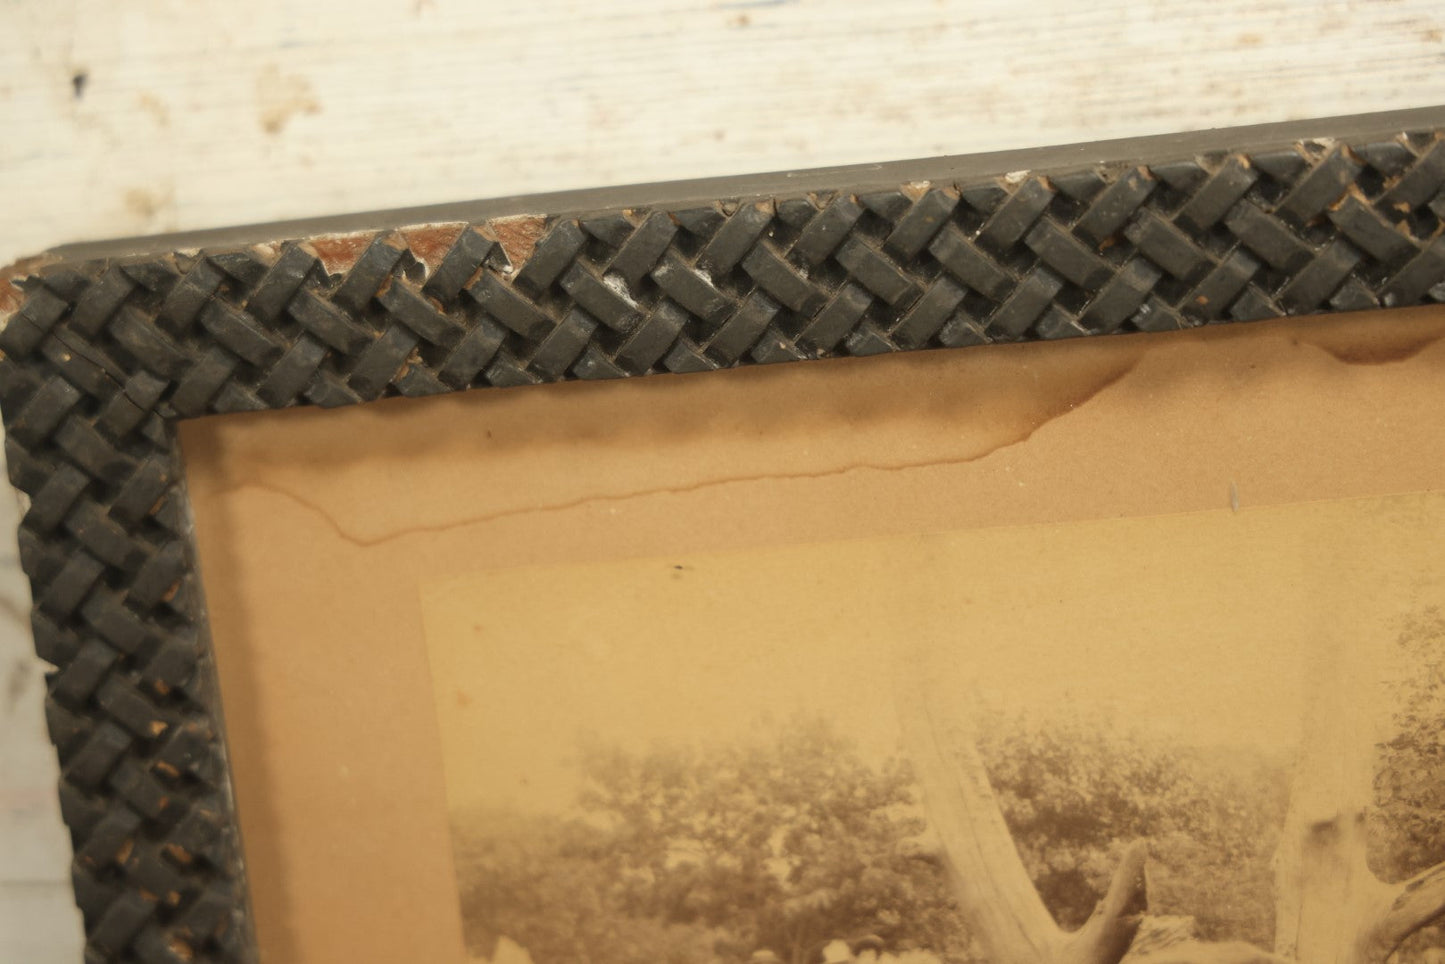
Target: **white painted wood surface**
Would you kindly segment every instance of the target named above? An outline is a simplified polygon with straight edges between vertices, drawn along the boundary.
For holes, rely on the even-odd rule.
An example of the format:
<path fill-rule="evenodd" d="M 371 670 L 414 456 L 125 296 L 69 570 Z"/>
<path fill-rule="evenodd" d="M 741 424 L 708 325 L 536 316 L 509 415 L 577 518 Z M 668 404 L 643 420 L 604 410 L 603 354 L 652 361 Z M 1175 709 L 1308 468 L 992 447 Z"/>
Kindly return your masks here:
<path fill-rule="evenodd" d="M 678 0 L 544 0 L 507 4 L 438 0 L 321 0 L 306 4 L 204 0 L 0 0 L 0 264 L 70 241 L 578 187 L 960 153 L 1445 103 L 1445 5 L 1438 0 L 1123 0 L 949 3 L 944 0 L 765 0 L 695 3 Z M 8 534 L 0 543 L 0 960 L 70 964 L 80 959 L 78 925 L 68 897 L 68 844 L 54 806 L 55 763 L 40 718 L 41 667 L 31 655 L 23 611 L 28 601 Z M 0 529 L 13 533 L 13 505 L 0 498 Z"/>
<path fill-rule="evenodd" d="M 440 0 L 321 0 L 306 4 L 196 0 L 7 0 L 0 49 L 0 99 L 7 120 L 0 156 L 7 191 L 0 212 L 0 262 L 65 241 L 565 188 L 977 151 L 1445 102 L 1445 8 L 1438 0 L 1159 0 L 1046 0 L 1039 2 L 732 0 L 699 4 L 676 0 L 538 0 L 510 4 Z"/>

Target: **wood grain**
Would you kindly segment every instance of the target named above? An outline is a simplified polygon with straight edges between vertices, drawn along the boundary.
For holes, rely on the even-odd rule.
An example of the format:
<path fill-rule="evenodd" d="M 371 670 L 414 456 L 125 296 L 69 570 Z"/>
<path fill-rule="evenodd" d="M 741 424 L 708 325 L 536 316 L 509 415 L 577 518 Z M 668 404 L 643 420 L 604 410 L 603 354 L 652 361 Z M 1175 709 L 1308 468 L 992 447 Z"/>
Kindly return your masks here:
<path fill-rule="evenodd" d="M 23 1 L 5 7 L 11 41 L 0 54 L 0 98 L 10 133 L 0 144 L 8 201 L 0 210 L 0 263 L 67 241 L 567 188 L 957 153 L 1445 103 L 1445 11 L 1435 0 L 1353 3 L 1282 0 L 1038 2 L 732 2 L 542 0 L 508 5 L 430 0 L 332 0 L 308 5 L 141 2 L 125 5 Z"/>

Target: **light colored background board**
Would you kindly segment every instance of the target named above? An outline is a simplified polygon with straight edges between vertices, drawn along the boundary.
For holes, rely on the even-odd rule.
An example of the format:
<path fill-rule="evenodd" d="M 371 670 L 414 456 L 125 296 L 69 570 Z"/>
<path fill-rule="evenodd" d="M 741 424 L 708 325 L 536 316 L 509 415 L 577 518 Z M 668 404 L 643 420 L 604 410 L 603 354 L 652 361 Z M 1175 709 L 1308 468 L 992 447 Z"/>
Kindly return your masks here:
<path fill-rule="evenodd" d="M 1445 14 L 1437 0 L 1215 0 L 1041 0 L 826 2 L 803 0 L 549 0 L 508 4 L 437 0 L 324 0 L 310 4 L 78 0 L 7 0 L 0 93 L 8 134 L 0 143 L 7 198 L 0 208 L 0 262 L 66 241 L 566 188 L 957 153 L 1445 103 Z"/>
<path fill-rule="evenodd" d="M 1445 10 L 1437 0 L 1326 2 L 1319 0 L 1129 0 L 949 3 L 932 0 L 769 0 L 693 3 L 670 0 L 546 0 L 509 4 L 411 0 L 328 0 L 304 5 L 183 0 L 0 0 L 0 178 L 0 264 L 71 241 L 567 188 L 969 152 L 1445 103 Z M 29 654 L 26 587 L 16 568 L 13 535 L 0 550 L 0 960 L 78 962 L 80 941 L 68 890 L 68 845 L 54 805 L 55 764 L 41 721 L 42 666 Z M 13 534 L 14 506 L 0 498 L 0 529 Z"/>

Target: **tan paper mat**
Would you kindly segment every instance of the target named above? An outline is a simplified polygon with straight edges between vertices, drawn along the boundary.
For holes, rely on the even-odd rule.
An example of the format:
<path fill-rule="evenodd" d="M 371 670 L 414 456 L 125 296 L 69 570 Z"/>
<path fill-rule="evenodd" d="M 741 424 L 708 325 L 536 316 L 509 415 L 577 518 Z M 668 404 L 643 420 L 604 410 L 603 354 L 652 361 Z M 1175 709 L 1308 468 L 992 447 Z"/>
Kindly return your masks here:
<path fill-rule="evenodd" d="M 436 720 L 418 587 L 483 569 L 709 552 L 932 531 L 1254 507 L 1429 490 L 1441 484 L 1445 420 L 1445 311 L 1428 309 L 1193 331 L 784 366 L 718 374 L 490 391 L 329 411 L 303 410 L 185 421 L 181 433 L 217 657 L 258 936 L 268 964 L 350 964 L 464 960 Z"/>

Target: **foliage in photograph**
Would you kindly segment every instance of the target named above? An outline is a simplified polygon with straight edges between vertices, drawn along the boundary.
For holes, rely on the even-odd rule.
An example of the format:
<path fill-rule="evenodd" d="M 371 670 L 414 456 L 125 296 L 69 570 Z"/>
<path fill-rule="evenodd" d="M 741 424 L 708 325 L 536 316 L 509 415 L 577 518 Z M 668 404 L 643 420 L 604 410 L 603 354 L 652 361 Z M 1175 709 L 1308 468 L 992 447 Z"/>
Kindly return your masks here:
<path fill-rule="evenodd" d="M 929 824 L 912 767 L 902 753 L 872 764 L 825 719 L 799 719 L 743 739 L 701 747 L 659 746 L 640 753 L 590 741 L 577 748 L 583 786 L 569 815 L 530 815 L 495 809 L 454 815 L 467 942 L 473 956 L 489 960 L 502 939 L 520 946 L 535 964 L 736 964 L 756 960 L 819 964 L 832 947 L 880 945 L 885 960 L 968 964 L 992 964 L 957 904 L 937 834 Z M 1198 948 L 1203 960 L 1267 960 L 1276 938 L 1275 858 L 1291 801 L 1294 755 L 1245 746 L 1184 746 L 1082 709 L 1042 718 L 994 712 L 977 735 L 976 749 L 1018 855 L 1047 910 L 1063 931 L 1074 931 L 1089 919 L 1131 843 L 1148 841 L 1150 939 Z M 1399 644 L 1409 672 L 1395 682 L 1392 732 L 1380 746 L 1369 829 L 1371 868 L 1383 883 L 1401 882 L 1445 859 L 1445 616 L 1432 610 L 1407 619 Z M 1419 927 L 1391 961 L 1435 963 L 1445 942 L 1437 927 Z M 1234 948 L 1245 957 L 1210 957 L 1209 947 Z"/>

